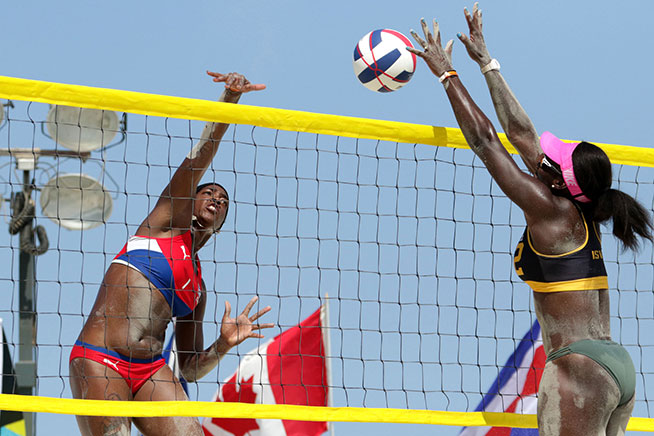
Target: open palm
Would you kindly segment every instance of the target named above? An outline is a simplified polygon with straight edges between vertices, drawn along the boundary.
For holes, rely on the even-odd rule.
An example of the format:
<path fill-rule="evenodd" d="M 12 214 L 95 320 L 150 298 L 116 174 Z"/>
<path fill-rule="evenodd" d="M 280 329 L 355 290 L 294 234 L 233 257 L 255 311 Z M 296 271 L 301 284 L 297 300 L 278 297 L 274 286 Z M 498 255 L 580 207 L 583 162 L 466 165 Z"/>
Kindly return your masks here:
<path fill-rule="evenodd" d="M 249 313 L 258 299 L 255 295 L 249 302 L 241 313 L 235 318 L 230 317 L 231 311 L 231 304 L 225 300 L 225 311 L 222 319 L 221 332 L 221 337 L 230 348 L 241 343 L 248 338 L 261 338 L 265 337 L 259 331 L 265 328 L 270 328 L 275 325 L 271 323 L 260 324 L 256 322 L 259 318 L 271 310 L 270 305 L 250 316 Z"/>

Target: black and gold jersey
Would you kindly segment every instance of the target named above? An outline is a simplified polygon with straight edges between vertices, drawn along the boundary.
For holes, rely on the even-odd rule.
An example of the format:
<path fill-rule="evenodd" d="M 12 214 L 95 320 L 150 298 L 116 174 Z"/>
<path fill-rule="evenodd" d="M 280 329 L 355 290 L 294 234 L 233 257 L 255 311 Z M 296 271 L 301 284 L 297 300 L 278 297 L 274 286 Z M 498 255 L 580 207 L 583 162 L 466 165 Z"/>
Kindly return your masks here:
<path fill-rule="evenodd" d="M 596 223 L 592 222 L 590 230 L 587 219 L 582 215 L 586 231 L 586 240 L 581 246 L 570 252 L 558 255 L 547 255 L 536 252 L 531 242 L 529 230 L 527 227 L 516 248 L 514 256 L 514 267 L 519 277 L 524 281 L 536 292 L 551 292 L 608 289 L 608 281 L 601 246 L 601 240 Z"/>

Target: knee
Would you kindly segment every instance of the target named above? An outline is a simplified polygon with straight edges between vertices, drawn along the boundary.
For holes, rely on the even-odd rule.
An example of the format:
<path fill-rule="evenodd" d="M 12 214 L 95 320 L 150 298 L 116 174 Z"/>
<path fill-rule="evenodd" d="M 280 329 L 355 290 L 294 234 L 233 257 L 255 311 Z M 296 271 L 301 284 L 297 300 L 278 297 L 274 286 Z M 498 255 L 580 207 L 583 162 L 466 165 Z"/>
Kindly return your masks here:
<path fill-rule="evenodd" d="M 104 417 L 102 421 L 102 436 L 130 436 L 131 432 L 131 424 L 127 418 L 117 417 Z"/>

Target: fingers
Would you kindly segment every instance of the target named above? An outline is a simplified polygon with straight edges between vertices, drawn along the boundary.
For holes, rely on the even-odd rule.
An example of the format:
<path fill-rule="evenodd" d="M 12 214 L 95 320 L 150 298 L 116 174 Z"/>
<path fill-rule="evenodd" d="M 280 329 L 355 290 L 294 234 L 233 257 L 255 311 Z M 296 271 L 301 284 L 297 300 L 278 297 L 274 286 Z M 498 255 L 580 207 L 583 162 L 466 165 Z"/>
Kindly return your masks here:
<path fill-rule="evenodd" d="M 231 304 L 228 302 L 230 301 L 225 300 L 225 311 L 223 317 L 223 319 L 229 318 L 231 313 Z"/>
<path fill-rule="evenodd" d="M 422 29 L 425 36 L 427 42 L 425 46 L 427 49 L 427 45 L 433 43 L 434 41 L 433 35 L 431 34 L 424 18 L 421 18 L 420 22 L 421 22 Z M 436 25 L 434 32 L 437 36 L 437 40 L 439 37 L 438 28 Z"/>
<path fill-rule="evenodd" d="M 441 45 L 441 39 L 439 25 L 435 18 L 434 20 L 433 18 L 433 23 L 434 35 L 436 35 L 436 40 L 439 46 Z M 433 36 L 430 34 L 428 39 L 430 43 L 433 43 Z"/>
<path fill-rule="evenodd" d="M 464 13 L 468 27 L 469 31 L 469 33 L 472 33 L 474 29 L 474 22 L 472 17 L 470 13 L 467 8 L 464 8 Z"/>
<path fill-rule="evenodd" d="M 246 84 L 246 88 L 245 92 L 254 91 L 258 91 L 266 89 L 266 85 L 264 84 L 248 84 L 247 86 Z"/>
<path fill-rule="evenodd" d="M 415 40 L 423 47 L 426 51 L 429 44 L 436 44 L 441 45 L 441 40 L 440 29 L 439 24 L 436 19 L 433 19 L 433 33 L 430 31 L 423 17 L 420 21 L 423 32 L 425 36 L 426 40 L 419 36 L 414 30 L 410 30 L 410 33 Z M 415 54 L 419 54 L 419 52 L 407 46 L 407 50 Z"/>
<path fill-rule="evenodd" d="M 272 307 L 268 306 L 267 307 L 261 310 L 249 318 L 251 322 L 254 322 L 255 321 L 262 316 L 267 313 L 272 309 L 270 308 Z"/>
<path fill-rule="evenodd" d="M 406 49 L 408 51 L 416 55 L 417 56 L 421 57 L 423 56 L 423 52 L 416 49 L 412 47 L 407 46 Z"/>
<path fill-rule="evenodd" d="M 261 84 L 251 84 L 243 75 L 236 73 L 223 74 L 215 72 L 207 71 L 206 73 L 213 78 L 213 82 L 220 82 L 224 83 L 226 89 L 228 89 L 233 92 L 239 92 L 241 93 L 253 91 L 259 91 L 265 89 L 267 85 Z"/>
<path fill-rule="evenodd" d="M 249 334 L 248 337 L 257 338 L 264 338 L 264 335 L 260 333 L 255 332 L 255 330 L 259 330 L 264 329 L 271 328 L 275 327 L 275 324 L 271 323 L 266 323 L 262 324 L 252 324 L 251 329 L 252 330 Z"/>
<path fill-rule="evenodd" d="M 274 323 L 265 323 L 263 324 L 253 324 L 251 328 L 253 330 L 258 330 L 263 329 L 276 327 Z"/>
<path fill-rule="evenodd" d="M 478 2 L 476 2 L 473 7 L 473 11 L 471 15 L 467 8 L 464 8 L 464 14 L 469 28 L 472 34 L 472 30 L 475 26 L 480 32 L 482 29 L 482 12 L 479 8 Z"/>
<path fill-rule="evenodd" d="M 214 77 L 215 78 L 222 78 L 226 76 L 224 75 L 219 73 L 213 72 L 207 70 L 206 73 L 210 76 Z"/>
<path fill-rule="evenodd" d="M 422 17 L 420 21 L 423 32 L 425 39 L 419 36 L 414 30 L 409 30 L 412 36 L 424 50 L 427 50 L 428 45 L 438 43 L 440 46 L 440 35 L 439 26 L 435 18 L 433 21 L 434 30 L 433 35 L 430 31 L 424 18 Z M 411 48 L 407 47 L 407 51 L 408 50 L 413 53 L 419 55 L 420 52 L 412 50 Z M 437 37 L 434 40 L 434 34 Z"/>
<path fill-rule="evenodd" d="M 254 296 L 248 303 L 244 309 L 241 314 L 243 316 L 248 317 L 249 321 L 253 323 L 262 316 L 271 311 L 271 307 L 268 306 L 249 317 L 249 313 L 253 306 L 258 300 L 258 296 Z"/>
<path fill-rule="evenodd" d="M 465 34 L 459 33 L 457 35 L 458 39 L 462 42 L 464 46 L 468 51 L 469 53 L 470 47 L 470 40 Z"/>
<path fill-rule="evenodd" d="M 453 40 L 449 40 L 445 48 L 445 52 L 447 56 L 450 61 L 451 62 L 453 46 Z"/>
<path fill-rule="evenodd" d="M 411 35 L 422 48 L 425 49 L 427 48 L 427 44 L 413 29 L 409 31 Z M 414 51 L 411 49 L 407 47 L 407 49 L 415 54 L 422 53 L 417 50 L 413 49 Z"/>
<path fill-rule="evenodd" d="M 479 7 L 478 1 L 477 3 L 476 1 L 473 7 L 473 19 L 478 27 L 480 32 L 481 32 L 482 28 L 482 11 Z"/>
<path fill-rule="evenodd" d="M 420 21 L 423 32 L 423 34 L 426 36 L 424 37 L 428 37 L 429 32 L 430 33 L 425 20 L 424 18 L 421 18 Z"/>
<path fill-rule="evenodd" d="M 234 92 L 242 92 L 245 87 L 249 83 L 245 77 L 239 74 L 235 73 L 229 73 L 224 81 L 225 87 L 227 89 Z M 218 81 L 215 78 L 214 81 Z"/>
<path fill-rule="evenodd" d="M 256 302 L 258 300 L 258 296 L 255 296 L 250 300 L 244 309 L 241 314 L 247 317 L 249 316 L 249 313 L 253 306 Z"/>

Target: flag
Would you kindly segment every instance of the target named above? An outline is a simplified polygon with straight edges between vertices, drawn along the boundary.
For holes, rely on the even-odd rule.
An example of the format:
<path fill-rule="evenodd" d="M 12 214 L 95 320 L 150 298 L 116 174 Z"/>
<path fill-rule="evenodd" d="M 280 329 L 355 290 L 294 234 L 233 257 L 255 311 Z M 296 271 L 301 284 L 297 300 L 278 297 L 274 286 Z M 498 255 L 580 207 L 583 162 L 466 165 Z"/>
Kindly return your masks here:
<path fill-rule="evenodd" d="M 219 402 L 237 402 L 263 404 L 287 404 L 317 406 L 328 406 L 328 374 L 325 359 L 325 345 L 322 332 L 321 307 L 298 325 L 284 331 L 279 335 L 243 356 L 238 368 L 220 387 L 213 400 Z M 205 436 L 317 436 L 327 431 L 327 422 L 298 421 L 267 419 L 204 418 L 203 423 Z"/>
<path fill-rule="evenodd" d="M 496 379 L 475 410 L 489 412 L 502 412 L 526 414 L 537 414 L 537 394 L 542 374 L 546 361 L 546 356 L 543 345 L 540 325 L 536 320 L 532 327 L 523 337 L 513 354 L 509 358 Z M 494 427 L 466 427 L 461 431 L 460 436 L 538 436 L 538 429 L 532 429 Z"/>
<path fill-rule="evenodd" d="M 0 391 L 4 394 L 16 394 L 17 385 L 15 372 L 12 364 L 7 340 L 5 338 L 4 330 L 2 326 L 2 319 L 0 319 L 0 338 L 2 345 L 0 348 L 0 366 L 2 369 L 2 377 L 0 377 Z M 0 436 L 25 436 L 26 432 L 24 418 L 22 412 L 12 411 L 3 411 L 0 411 Z"/>

